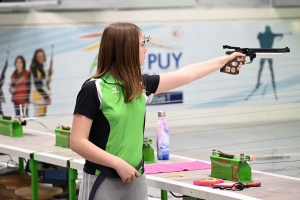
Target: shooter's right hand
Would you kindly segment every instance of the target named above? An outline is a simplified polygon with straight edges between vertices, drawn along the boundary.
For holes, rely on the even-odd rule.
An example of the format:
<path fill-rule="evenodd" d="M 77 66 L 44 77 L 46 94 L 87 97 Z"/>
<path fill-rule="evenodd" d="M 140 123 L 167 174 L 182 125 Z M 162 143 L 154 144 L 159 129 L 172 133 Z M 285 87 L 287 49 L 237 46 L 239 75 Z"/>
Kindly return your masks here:
<path fill-rule="evenodd" d="M 127 162 L 120 158 L 119 157 L 116 166 L 117 167 L 114 167 L 118 174 L 121 178 L 123 182 L 131 182 L 136 180 L 140 175 L 138 171 L 133 167 L 127 163 Z"/>

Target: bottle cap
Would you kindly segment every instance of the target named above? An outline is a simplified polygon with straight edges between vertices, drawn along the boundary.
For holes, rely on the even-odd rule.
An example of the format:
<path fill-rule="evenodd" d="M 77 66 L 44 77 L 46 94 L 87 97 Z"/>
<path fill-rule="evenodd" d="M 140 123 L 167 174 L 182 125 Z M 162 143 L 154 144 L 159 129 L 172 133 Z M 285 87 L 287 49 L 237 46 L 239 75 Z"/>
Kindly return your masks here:
<path fill-rule="evenodd" d="M 165 111 L 158 111 L 158 117 L 164 117 L 165 115 Z"/>

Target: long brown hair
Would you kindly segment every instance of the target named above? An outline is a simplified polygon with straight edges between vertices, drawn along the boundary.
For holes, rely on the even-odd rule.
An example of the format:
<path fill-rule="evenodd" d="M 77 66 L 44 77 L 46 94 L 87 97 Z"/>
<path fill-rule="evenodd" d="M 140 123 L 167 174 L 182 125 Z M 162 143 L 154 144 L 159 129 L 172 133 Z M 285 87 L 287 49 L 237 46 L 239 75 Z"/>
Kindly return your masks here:
<path fill-rule="evenodd" d="M 32 65 L 33 63 L 36 64 L 42 64 L 38 62 L 37 59 L 37 54 L 40 52 L 42 52 L 44 57 L 44 63 L 46 60 L 46 55 L 44 50 L 40 48 L 41 49 L 36 49 L 33 56 L 32 61 Z"/>
<path fill-rule="evenodd" d="M 122 83 L 125 88 L 125 96 L 124 98 L 126 103 L 138 98 L 142 95 L 143 85 L 139 56 L 139 38 L 141 31 L 139 27 L 133 24 L 129 23 L 123 23 L 119 22 L 117 23 L 113 23 L 106 27 L 103 33 L 102 38 L 100 43 L 100 47 L 98 57 L 98 61 L 97 70 L 95 74 L 89 79 L 85 83 L 92 78 L 99 78 L 107 72 L 114 77 L 116 81 Z"/>
<path fill-rule="evenodd" d="M 17 60 L 20 59 L 22 63 L 22 70 L 25 71 L 26 69 L 26 63 L 25 58 L 21 55 L 20 55 L 16 57 L 15 60 L 14 64 L 16 67 Z M 14 76 L 17 76 L 18 74 L 17 68 L 16 68 L 13 73 Z"/>

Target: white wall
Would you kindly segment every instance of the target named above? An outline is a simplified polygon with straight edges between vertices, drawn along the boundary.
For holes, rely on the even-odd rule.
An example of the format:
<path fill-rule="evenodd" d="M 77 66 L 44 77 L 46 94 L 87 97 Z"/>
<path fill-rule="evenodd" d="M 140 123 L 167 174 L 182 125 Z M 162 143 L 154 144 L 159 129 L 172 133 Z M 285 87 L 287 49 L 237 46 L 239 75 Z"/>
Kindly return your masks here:
<path fill-rule="evenodd" d="M 71 27 L 79 30 L 80 28 L 96 26 L 102 30 L 104 26 L 111 22 L 122 21 L 127 21 L 147 26 L 153 25 L 174 26 L 178 26 L 187 27 L 183 30 L 191 32 L 184 37 L 193 37 L 198 41 L 197 32 L 193 33 L 193 28 L 203 29 L 207 24 L 212 30 L 216 30 L 216 24 L 220 24 L 225 28 L 211 34 L 210 41 L 215 42 L 213 37 L 223 38 L 221 36 L 228 33 L 227 25 L 236 29 L 236 33 L 240 33 L 246 35 L 252 32 L 263 31 L 262 26 L 265 22 L 274 24 L 275 27 L 281 27 L 286 26 L 298 32 L 299 36 L 300 28 L 299 22 L 300 16 L 300 9 L 294 8 L 283 8 L 279 9 L 267 8 L 262 8 L 258 9 L 181 9 L 159 10 L 119 11 L 76 12 L 56 13 L 34 12 L 19 14 L 0 14 L 0 31 L 8 28 L 12 28 L 31 27 L 41 28 L 45 27 L 56 28 L 66 28 Z M 241 102 L 238 107 L 234 106 L 219 108 L 204 108 L 190 109 L 182 108 L 178 105 L 151 107 L 148 108 L 148 120 L 146 126 L 155 126 L 156 120 L 156 113 L 158 109 L 163 109 L 168 111 L 169 115 L 169 123 L 174 126 L 193 125 L 198 125 L 200 120 L 202 124 L 227 123 L 244 123 L 248 121 L 266 121 L 271 120 L 275 121 L 300 119 L 300 107 L 299 103 L 279 102 L 274 102 L 271 97 L 270 102 L 264 101 L 261 105 L 255 104 L 249 104 Z M 195 42 L 194 46 L 184 49 L 189 53 L 195 54 L 195 50 L 199 51 L 199 59 L 202 58 L 208 59 L 212 56 L 222 55 L 223 51 L 217 47 L 215 51 L 210 46 L 206 46 L 209 50 L 203 48 Z M 186 87 L 185 97 L 191 95 L 191 89 L 196 88 L 203 92 L 203 96 L 207 96 L 213 100 L 215 96 L 220 94 L 217 90 L 209 92 L 205 90 L 204 85 L 214 82 L 215 75 L 197 83 L 192 88 Z M 62 67 L 67 67 L 71 70 L 73 66 L 68 65 L 74 56 L 78 58 L 86 59 L 92 62 L 97 51 L 96 49 L 93 54 L 82 53 L 79 51 L 74 52 L 70 58 L 70 61 L 62 61 L 67 56 L 64 54 L 58 55 L 54 63 L 63 63 Z M 250 80 L 249 84 L 255 84 L 256 74 L 256 70 L 251 73 L 254 73 L 253 79 L 248 77 L 244 78 L 251 69 L 257 69 L 258 65 L 254 63 L 253 65 L 245 67 L 244 73 L 236 78 L 245 87 L 250 87 L 243 80 Z M 257 45 L 255 38 L 238 37 L 238 42 L 248 45 Z M 154 30 L 151 34 L 155 37 L 155 33 L 159 34 L 159 37 L 168 41 L 167 28 L 158 32 Z M 55 74 L 53 78 L 53 85 L 57 79 L 56 87 L 60 87 L 59 80 L 63 79 L 64 73 Z M 278 44 L 283 45 L 287 42 L 297 46 L 297 37 L 294 35 L 285 41 Z M 197 61 L 198 57 L 194 56 L 186 57 L 183 64 L 187 64 L 191 62 Z M 257 29 L 247 31 L 247 25 L 253 25 Z M 233 77 L 224 76 L 229 85 Z M 293 53 L 288 56 L 294 56 L 293 59 L 299 59 L 292 48 Z M 18 38 L 16 33 L 13 40 L 22 40 L 25 38 Z M 3 54 L 6 47 L 2 45 L 0 54 Z M 265 72 L 268 73 L 268 67 L 265 67 Z M 82 82 L 83 78 L 74 82 Z M 294 67 L 293 69 L 299 72 L 298 68 Z M 229 40 L 234 42 L 234 37 Z M 154 49 L 154 53 L 160 50 Z M 293 91 L 293 96 L 295 92 L 296 86 Z M 194 40 L 187 38 L 190 42 Z M 209 45 L 209 41 L 206 41 L 207 45 Z M 57 109 L 52 113 L 57 113 Z M 56 69 L 56 73 L 60 69 Z M 75 97 L 76 94 L 71 93 Z"/>

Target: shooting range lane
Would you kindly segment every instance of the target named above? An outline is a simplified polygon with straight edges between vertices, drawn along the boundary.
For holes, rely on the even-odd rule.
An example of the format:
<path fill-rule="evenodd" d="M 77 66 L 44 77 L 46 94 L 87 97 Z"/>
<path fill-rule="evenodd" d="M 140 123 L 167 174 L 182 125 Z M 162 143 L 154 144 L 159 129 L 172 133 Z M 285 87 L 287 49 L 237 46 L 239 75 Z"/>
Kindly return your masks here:
<path fill-rule="evenodd" d="M 73 159 L 83 159 L 81 157 L 70 149 L 61 147 L 55 146 L 55 134 L 51 135 L 52 134 L 43 134 L 33 131 L 25 130 L 23 138 L 17 138 L 0 135 L 0 148 L 19 149 L 18 153 L 13 155 L 23 157 L 19 153 L 23 152 L 34 153 L 34 160 L 48 163 L 64 167 L 67 167 L 67 161 Z"/>
<path fill-rule="evenodd" d="M 2 149 L 6 149 L 6 151 L 2 153 L 10 154 L 11 156 L 15 156 L 26 159 L 30 159 L 30 155 L 33 153 L 40 152 L 49 152 L 53 151 L 66 150 L 65 148 L 55 146 L 55 135 L 47 134 L 41 134 L 33 132 L 28 131 L 24 132 L 24 136 L 19 138 L 12 137 L 8 136 L 0 135 L 0 150 Z"/>
<path fill-rule="evenodd" d="M 247 123 L 232 123 L 230 122 L 222 124 L 210 125 L 199 125 L 204 123 L 205 118 L 197 118 L 199 126 L 178 127 L 174 128 L 170 127 L 170 150 L 172 154 L 180 155 L 185 157 L 208 161 L 211 154 L 212 149 L 223 150 L 228 153 L 233 153 L 238 156 L 241 153 L 252 155 L 255 157 L 254 161 L 248 162 L 252 169 L 254 180 L 258 173 L 273 172 L 265 174 L 273 177 L 274 173 L 284 175 L 284 179 L 292 179 L 296 177 L 300 178 L 299 173 L 299 159 L 300 153 L 299 136 L 300 121 L 288 119 L 273 120 L 272 116 L 280 116 L 269 111 L 271 115 L 263 118 L 256 115 L 245 117 L 239 117 L 249 120 Z M 262 188 L 272 192 L 275 195 L 279 193 L 272 185 L 265 185 L 264 180 L 256 179 L 262 183 Z M 155 130 L 151 129 L 146 129 L 145 134 L 149 139 L 155 139 Z M 297 192 L 286 185 L 281 187 L 291 193 Z M 300 188 L 300 182 L 298 181 L 293 183 Z M 222 122 L 222 120 L 215 119 L 217 123 Z M 174 123 L 170 117 L 168 122 Z M 174 177 L 172 179 L 178 179 L 180 177 Z M 278 179 L 281 175 L 276 175 Z M 290 198 L 281 198 L 285 200 Z M 156 145 L 154 140 L 153 146 Z M 251 190 L 246 192 L 254 191 L 250 188 Z M 243 195 L 245 191 L 241 191 Z M 196 179 L 201 177 L 194 177 Z M 153 193 L 157 191 L 153 190 Z"/>
<path fill-rule="evenodd" d="M 40 134 L 36 132 L 24 131 L 24 136 L 19 138 L 10 137 L 2 135 L 0 135 L 0 140 L 2 144 L 10 145 L 16 147 L 31 150 L 34 152 L 46 152 L 51 151 L 66 150 L 66 148 L 55 146 L 55 135 L 53 132 L 53 136 L 49 134 Z"/>
<path fill-rule="evenodd" d="M 201 160 L 208 160 L 211 153 L 212 149 L 223 150 L 228 153 L 233 153 L 237 155 L 241 153 L 252 155 L 255 157 L 254 161 L 249 163 L 252 169 L 280 174 L 300 178 L 299 173 L 299 160 L 300 152 L 299 137 L 300 121 L 273 121 L 267 122 L 262 120 L 261 122 L 250 122 L 243 124 L 239 123 L 235 124 L 208 126 L 197 126 L 185 128 L 170 128 L 170 135 L 171 153 Z M 149 138 L 154 140 L 154 130 L 146 130 L 145 135 Z"/>
<path fill-rule="evenodd" d="M 199 198 L 212 199 L 216 200 L 237 199 L 249 200 L 260 199 L 268 200 L 295 199 L 300 196 L 299 184 L 300 186 L 300 179 L 294 178 L 256 171 L 253 170 L 252 176 L 254 181 L 258 181 L 262 183 L 262 187 L 257 187 L 247 188 L 241 191 L 225 191 L 208 187 L 195 186 L 191 183 L 196 180 L 210 178 L 210 169 L 205 170 L 187 171 L 153 174 L 147 175 L 147 182 L 149 187 L 172 191 L 173 192 Z M 183 162 L 195 161 L 196 159 L 187 158 L 175 155 L 171 155 L 169 160 L 162 161 L 158 160 L 154 164 L 167 164 Z M 71 168 L 81 170 L 84 164 L 84 160 L 73 160 L 69 163 Z M 183 176 L 175 176 L 173 175 L 183 174 Z M 230 181 L 224 181 L 230 183 L 235 183 Z"/>
<path fill-rule="evenodd" d="M 82 158 L 77 154 L 69 149 L 55 146 L 55 134 L 47 133 L 45 134 L 34 131 L 24 130 L 24 136 L 20 138 L 16 138 L 7 136 L 0 135 L 0 152 L 5 153 L 12 156 L 16 156 L 22 158 L 29 159 L 33 162 L 34 168 L 33 166 L 31 173 L 32 177 L 32 190 L 33 200 L 38 200 L 38 169 L 37 162 L 42 162 L 68 168 L 68 161 L 72 159 L 78 159 Z M 76 199 L 76 183 L 77 173 L 70 169 L 69 170 L 69 174 L 71 174 L 69 177 L 70 188 L 69 195 L 70 199 Z"/>
<path fill-rule="evenodd" d="M 300 183 L 300 179 L 289 179 L 289 177 L 279 176 L 257 172 L 252 172 L 253 180 L 262 182 L 262 187 L 258 188 L 248 188 L 241 191 L 224 191 L 217 189 L 212 189 L 208 187 L 203 187 L 192 185 L 193 181 L 205 178 L 210 178 L 210 169 L 207 170 L 186 171 L 180 172 L 155 174 L 147 175 L 148 186 L 171 191 L 181 194 L 197 197 L 202 197 L 206 199 L 226 199 L 254 199 L 296 199 L 300 194 L 299 187 Z M 83 169 L 84 161 L 80 156 L 68 149 L 54 146 L 55 144 L 55 137 L 49 134 L 41 134 L 34 132 L 26 131 L 23 138 L 14 138 L 0 135 L 0 150 L 5 149 L 11 149 L 12 147 L 29 152 L 31 151 L 40 153 L 35 154 L 34 159 L 38 158 L 44 162 L 61 165 L 61 162 L 65 163 L 66 160 L 71 160 L 70 163 L 71 168 L 76 169 Z M 173 163 L 193 161 L 196 159 L 185 158 L 185 157 L 171 155 L 170 160 L 166 161 L 158 161 L 154 164 L 163 163 Z M 164 178 L 167 176 L 173 175 L 176 174 L 184 174 L 184 177 L 174 177 Z M 13 156 L 19 156 L 22 154 L 17 154 Z"/>
<path fill-rule="evenodd" d="M 214 189 L 208 188 L 212 192 L 219 191 L 224 192 L 224 196 L 225 195 L 231 196 L 227 193 L 232 193 L 239 194 L 255 198 L 267 200 L 297 199 L 300 195 L 300 189 L 299 191 L 300 183 L 300 179 L 295 178 L 290 180 L 289 177 L 279 176 L 272 174 L 256 172 L 252 171 L 252 177 L 253 181 L 257 181 L 262 183 L 261 187 L 255 187 L 247 188 L 241 191 L 223 191 L 218 189 Z M 160 178 L 161 184 L 159 184 L 160 187 L 173 188 L 175 189 L 170 191 L 181 193 L 180 192 L 184 191 L 183 187 L 187 188 L 189 187 L 196 195 L 196 190 L 194 185 L 192 184 L 194 180 L 204 179 L 209 178 L 211 172 L 210 168 L 205 170 L 187 171 L 179 172 L 165 173 L 146 175 L 152 177 L 156 177 Z M 172 155 L 169 161 L 157 161 L 157 163 L 167 163 L 182 162 L 193 161 L 196 159 L 191 159 L 179 156 Z M 184 174 L 184 177 L 174 177 L 164 178 L 176 174 Z M 186 183 L 180 189 L 181 182 L 182 183 Z M 200 190 L 204 187 L 198 186 Z M 233 183 L 235 182 L 226 181 L 225 182 Z M 241 199 L 247 199 L 246 197 Z M 171 180 L 173 182 L 168 182 Z M 154 186 L 148 184 L 150 186 Z M 201 197 L 204 198 L 204 196 Z"/>

